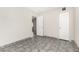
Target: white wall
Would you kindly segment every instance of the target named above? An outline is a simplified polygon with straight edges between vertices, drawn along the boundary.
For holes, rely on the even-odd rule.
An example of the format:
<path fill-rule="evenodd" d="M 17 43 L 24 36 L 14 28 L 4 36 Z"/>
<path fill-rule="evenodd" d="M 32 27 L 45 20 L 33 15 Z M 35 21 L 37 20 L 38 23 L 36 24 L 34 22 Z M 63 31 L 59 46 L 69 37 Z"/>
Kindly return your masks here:
<path fill-rule="evenodd" d="M 61 12 L 61 11 L 60 7 L 59 9 L 53 10 L 51 10 L 47 12 L 39 14 L 39 15 L 44 16 L 44 34 L 45 36 L 49 36 L 58 38 L 58 36 L 59 30 L 58 32 L 59 26 L 58 22 L 59 20 L 59 16 Z M 70 40 L 73 40 L 74 38 L 74 8 L 67 8 L 67 10 L 70 14 Z"/>
<path fill-rule="evenodd" d="M 78 47 L 79 47 L 79 7 L 76 7 L 75 10 L 75 41 Z"/>
<path fill-rule="evenodd" d="M 32 31 L 32 16 L 35 15 L 37 14 L 35 14 L 27 9 L 28 8 L 12 8 L 8 7 L 10 8 L 0 8 L 0 46 L 4 46 L 3 45 L 11 43 L 25 38 L 32 37 L 33 36 Z"/>
<path fill-rule="evenodd" d="M 44 17 L 44 34 L 45 36 L 56 37 L 58 36 L 58 22 L 57 24 L 59 16 L 59 11 L 57 11 L 53 10 L 55 11 L 50 11 L 40 14 L 41 15 Z"/>
<path fill-rule="evenodd" d="M 70 21 L 69 28 L 70 36 L 70 40 L 74 40 L 75 38 L 75 8 L 69 7 L 71 8 L 67 8 L 67 12 L 68 11 L 70 15 L 69 14 L 70 18 L 68 19 L 70 19 L 69 23 Z"/>

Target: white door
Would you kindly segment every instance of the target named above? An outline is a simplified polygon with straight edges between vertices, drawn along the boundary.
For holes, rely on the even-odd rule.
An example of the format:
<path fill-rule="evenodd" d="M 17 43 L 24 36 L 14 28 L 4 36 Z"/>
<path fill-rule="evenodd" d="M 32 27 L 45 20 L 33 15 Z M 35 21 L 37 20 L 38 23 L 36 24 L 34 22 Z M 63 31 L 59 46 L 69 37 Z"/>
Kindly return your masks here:
<path fill-rule="evenodd" d="M 37 19 L 36 24 L 37 22 L 37 35 L 43 36 L 43 16 L 38 16 Z"/>
<path fill-rule="evenodd" d="M 66 13 L 62 13 L 60 14 L 59 25 L 59 39 L 69 40 L 69 12 L 64 12 Z"/>

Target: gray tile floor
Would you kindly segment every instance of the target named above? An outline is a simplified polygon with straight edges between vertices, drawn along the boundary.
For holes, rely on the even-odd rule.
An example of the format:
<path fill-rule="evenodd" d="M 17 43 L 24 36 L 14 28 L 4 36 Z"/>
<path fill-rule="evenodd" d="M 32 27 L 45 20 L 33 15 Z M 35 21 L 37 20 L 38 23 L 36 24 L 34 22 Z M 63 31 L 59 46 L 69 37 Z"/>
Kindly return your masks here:
<path fill-rule="evenodd" d="M 79 50 L 75 43 L 73 42 L 72 42 L 61 40 L 55 39 L 57 38 L 44 37 L 36 36 L 38 37 L 30 38 L 26 39 L 15 42 L 16 43 L 9 44 L 0 48 L 0 52 L 78 52 Z"/>

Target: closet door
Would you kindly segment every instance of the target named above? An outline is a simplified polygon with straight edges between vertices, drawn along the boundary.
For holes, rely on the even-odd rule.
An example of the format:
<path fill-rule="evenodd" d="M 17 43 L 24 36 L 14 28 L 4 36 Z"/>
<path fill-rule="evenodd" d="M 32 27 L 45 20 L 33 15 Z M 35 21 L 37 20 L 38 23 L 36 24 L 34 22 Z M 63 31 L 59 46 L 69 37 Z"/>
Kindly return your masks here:
<path fill-rule="evenodd" d="M 60 14 L 59 25 L 59 39 L 69 40 L 69 12 L 64 12 L 66 13 L 62 13 Z"/>
<path fill-rule="evenodd" d="M 36 21 L 37 23 L 37 35 L 42 36 L 43 36 L 44 33 L 43 28 L 44 27 L 43 24 L 43 16 L 38 16 Z"/>

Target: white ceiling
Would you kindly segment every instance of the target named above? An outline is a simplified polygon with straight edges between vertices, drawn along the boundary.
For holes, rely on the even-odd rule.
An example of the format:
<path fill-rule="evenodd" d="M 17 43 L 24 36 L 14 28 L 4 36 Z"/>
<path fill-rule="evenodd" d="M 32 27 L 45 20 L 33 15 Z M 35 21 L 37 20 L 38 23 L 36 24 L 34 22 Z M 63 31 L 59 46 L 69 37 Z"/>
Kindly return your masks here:
<path fill-rule="evenodd" d="M 56 7 L 28 7 L 29 9 L 37 13 L 44 12 L 51 10 L 54 10 L 58 8 Z"/>

